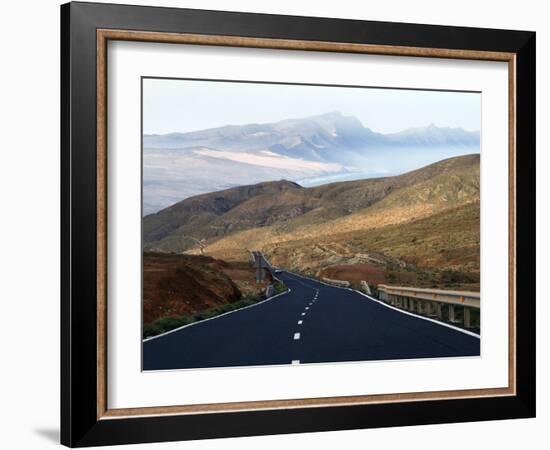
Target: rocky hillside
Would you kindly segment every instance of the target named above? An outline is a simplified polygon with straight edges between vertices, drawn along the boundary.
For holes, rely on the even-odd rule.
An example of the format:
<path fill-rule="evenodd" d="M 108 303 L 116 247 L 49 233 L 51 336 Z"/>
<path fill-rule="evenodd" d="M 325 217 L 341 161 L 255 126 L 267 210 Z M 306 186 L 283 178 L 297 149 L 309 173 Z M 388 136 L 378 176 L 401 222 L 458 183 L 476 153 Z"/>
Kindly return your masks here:
<path fill-rule="evenodd" d="M 170 251 L 178 251 L 196 246 L 197 239 L 211 238 L 224 235 L 230 232 L 248 227 L 237 220 L 231 221 L 223 220 L 225 216 L 233 214 L 241 205 L 258 197 L 283 194 L 288 191 L 300 189 L 299 185 L 286 181 L 261 183 L 250 186 L 243 186 L 189 198 L 157 213 L 145 217 L 143 221 L 143 238 L 146 249 L 153 248 Z"/>
<path fill-rule="evenodd" d="M 287 181 L 281 181 L 241 187 L 190 198 L 144 219 L 145 249 L 159 251 L 210 255 L 229 261 L 246 261 L 248 249 L 261 249 L 277 265 L 312 275 L 346 273 L 352 278 L 363 277 L 407 284 L 444 286 L 450 283 L 476 286 L 479 278 L 479 154 L 448 159 L 399 176 L 334 183 L 308 189 Z"/>
<path fill-rule="evenodd" d="M 143 236 L 146 250 L 168 251 L 179 252 L 191 249 L 199 249 L 201 240 L 208 245 L 227 237 L 241 234 L 245 240 L 253 235 L 242 231 L 250 230 L 262 240 L 267 232 L 271 236 L 274 227 L 278 234 L 301 230 L 301 234 L 313 231 L 316 235 L 335 225 L 341 231 L 349 231 L 379 222 L 389 223 L 398 221 L 401 215 L 408 220 L 413 209 L 418 212 L 455 205 L 479 199 L 479 155 L 469 155 L 442 161 L 399 176 L 335 183 L 309 188 L 305 188 L 285 180 L 235 188 L 189 198 L 157 213 L 145 217 L 143 221 Z M 326 221 L 337 221 L 330 224 Z"/>

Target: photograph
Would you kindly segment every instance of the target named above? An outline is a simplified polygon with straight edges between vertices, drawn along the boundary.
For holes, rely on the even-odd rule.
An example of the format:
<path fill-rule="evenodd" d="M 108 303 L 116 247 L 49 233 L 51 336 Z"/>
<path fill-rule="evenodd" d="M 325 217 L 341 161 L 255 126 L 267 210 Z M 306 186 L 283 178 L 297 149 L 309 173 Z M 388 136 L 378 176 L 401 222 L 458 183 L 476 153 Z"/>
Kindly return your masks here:
<path fill-rule="evenodd" d="M 142 371 L 248 366 L 293 365 L 430 358 L 480 357 L 480 206 L 481 92 L 280 83 L 270 82 L 142 77 Z"/>

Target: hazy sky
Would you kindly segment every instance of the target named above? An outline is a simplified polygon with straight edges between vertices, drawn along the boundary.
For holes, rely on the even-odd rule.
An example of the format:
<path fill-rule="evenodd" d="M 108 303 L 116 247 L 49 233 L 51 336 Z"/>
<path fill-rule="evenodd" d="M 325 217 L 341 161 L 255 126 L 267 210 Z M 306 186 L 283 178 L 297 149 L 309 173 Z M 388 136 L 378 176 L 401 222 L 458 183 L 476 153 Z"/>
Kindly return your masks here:
<path fill-rule="evenodd" d="M 184 132 L 229 125 L 273 122 L 290 118 L 297 118 L 337 111 L 345 115 L 354 115 L 367 127 L 382 133 L 396 132 L 408 128 L 433 124 L 437 126 L 460 127 L 472 131 L 480 129 L 481 111 L 481 94 L 473 93 L 337 87 L 203 81 L 145 78 L 143 82 L 143 128 L 145 134 L 161 134 L 173 132 Z"/>

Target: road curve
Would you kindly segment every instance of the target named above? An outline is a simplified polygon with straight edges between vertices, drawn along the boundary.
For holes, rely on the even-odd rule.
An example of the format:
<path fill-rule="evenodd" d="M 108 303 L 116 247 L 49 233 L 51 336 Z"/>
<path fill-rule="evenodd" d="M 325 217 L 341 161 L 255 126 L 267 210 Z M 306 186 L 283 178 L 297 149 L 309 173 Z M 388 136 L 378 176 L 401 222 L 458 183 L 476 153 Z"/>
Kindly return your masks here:
<path fill-rule="evenodd" d="M 478 356 L 480 352 L 480 338 L 455 329 L 396 310 L 354 291 L 331 286 L 288 272 L 282 271 L 276 275 L 290 288 L 289 292 L 249 307 L 184 327 L 180 329 L 143 342 L 143 370 L 155 370 L 307 363 L 471 356 Z M 264 266 L 269 268 L 269 264 L 265 261 Z"/>

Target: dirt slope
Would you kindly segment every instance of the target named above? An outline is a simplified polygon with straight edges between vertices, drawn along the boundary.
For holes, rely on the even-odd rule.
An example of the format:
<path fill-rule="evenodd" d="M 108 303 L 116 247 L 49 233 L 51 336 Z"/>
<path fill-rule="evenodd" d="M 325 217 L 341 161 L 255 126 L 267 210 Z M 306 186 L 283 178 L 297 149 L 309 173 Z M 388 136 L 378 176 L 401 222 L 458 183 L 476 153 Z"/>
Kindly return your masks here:
<path fill-rule="evenodd" d="M 143 263 L 143 320 L 145 324 L 153 321 L 157 318 L 193 314 L 215 306 L 236 302 L 245 294 L 262 290 L 266 285 L 256 285 L 252 268 L 246 263 L 230 263 L 205 256 L 145 253 Z"/>

